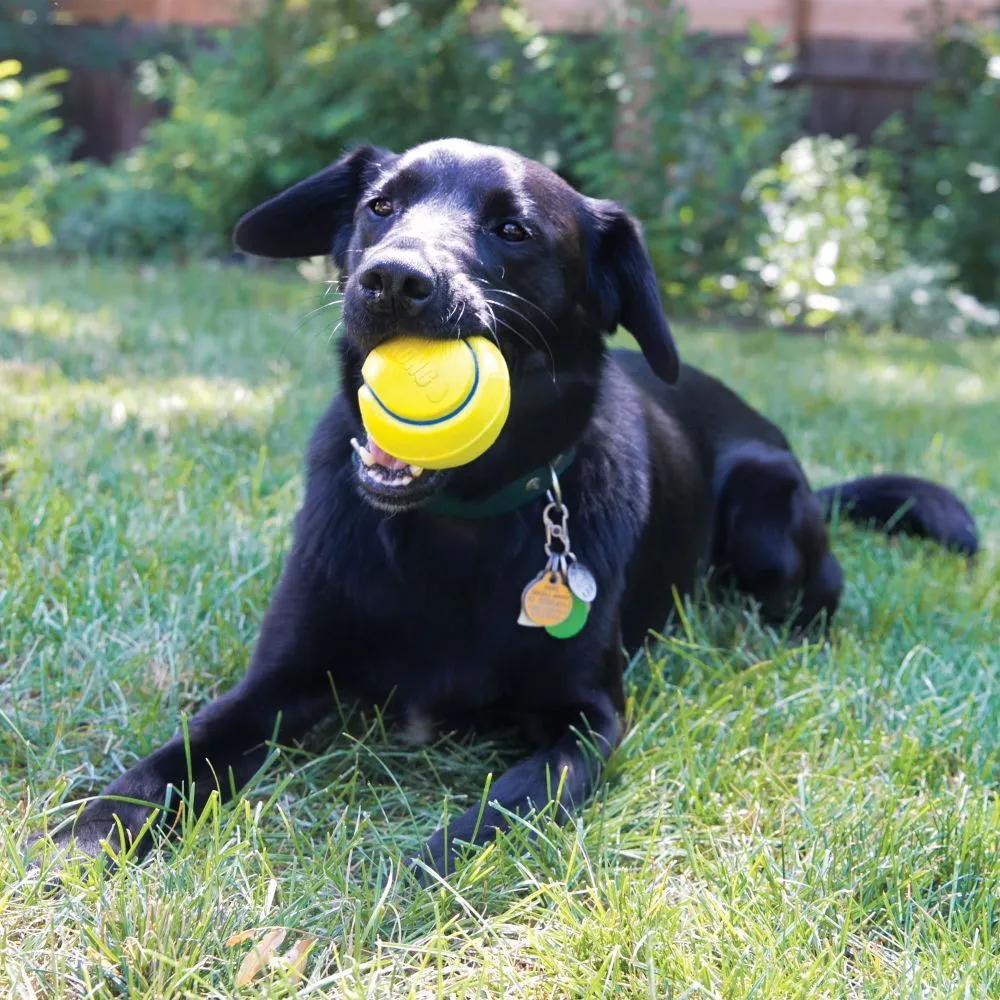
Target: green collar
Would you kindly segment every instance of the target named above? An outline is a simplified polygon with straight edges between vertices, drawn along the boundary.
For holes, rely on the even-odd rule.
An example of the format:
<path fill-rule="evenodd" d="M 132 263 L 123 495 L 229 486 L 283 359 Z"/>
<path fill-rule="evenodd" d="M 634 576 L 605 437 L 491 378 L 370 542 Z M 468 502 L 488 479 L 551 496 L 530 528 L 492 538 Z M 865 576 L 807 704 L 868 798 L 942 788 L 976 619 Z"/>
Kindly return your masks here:
<path fill-rule="evenodd" d="M 434 496 L 421 510 L 441 516 L 476 519 L 495 516 L 512 511 L 545 495 L 552 482 L 548 464 L 530 472 L 482 500 L 466 500 L 444 493 Z M 555 457 L 551 464 L 557 474 L 562 474 L 572 463 L 576 454 L 576 448 L 572 447 L 565 452 Z"/>

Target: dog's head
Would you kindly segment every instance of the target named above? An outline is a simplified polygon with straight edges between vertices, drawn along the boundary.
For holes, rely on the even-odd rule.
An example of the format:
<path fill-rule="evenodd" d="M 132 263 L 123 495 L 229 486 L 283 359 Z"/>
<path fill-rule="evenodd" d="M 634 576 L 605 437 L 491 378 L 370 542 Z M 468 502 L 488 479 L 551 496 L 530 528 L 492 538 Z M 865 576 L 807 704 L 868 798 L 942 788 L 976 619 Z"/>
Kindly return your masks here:
<path fill-rule="evenodd" d="M 668 383 L 677 378 L 679 359 L 661 304 L 657 284 L 637 223 L 616 203 L 584 197 L 548 169 L 509 150 L 451 139 L 426 143 L 400 155 L 364 145 L 248 213 L 235 228 L 235 245 L 249 254 L 275 258 L 299 258 L 330 254 L 340 272 L 345 332 L 340 342 L 344 385 L 363 436 L 356 400 L 362 364 L 370 349 L 399 334 L 449 338 L 486 334 L 498 342 L 511 372 L 511 412 L 498 440 L 482 457 L 459 469 L 419 474 L 369 443 L 378 464 L 374 471 L 359 462 L 358 479 L 364 495 L 382 509 L 401 510 L 420 505 L 441 488 L 468 498 L 482 497 L 571 447 L 591 417 L 606 351 L 603 339 L 620 325 L 632 333 L 653 369 Z"/>

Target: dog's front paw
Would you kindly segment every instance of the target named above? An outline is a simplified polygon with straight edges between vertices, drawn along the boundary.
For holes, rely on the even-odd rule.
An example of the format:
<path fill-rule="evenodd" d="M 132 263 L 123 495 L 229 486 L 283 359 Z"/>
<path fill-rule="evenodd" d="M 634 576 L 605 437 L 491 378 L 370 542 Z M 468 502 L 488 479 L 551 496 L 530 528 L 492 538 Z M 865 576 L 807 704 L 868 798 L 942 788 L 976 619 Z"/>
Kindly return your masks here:
<path fill-rule="evenodd" d="M 418 885 L 425 888 L 448 876 L 449 871 L 454 871 L 454 860 L 449 858 L 444 830 L 439 828 L 424 844 L 420 851 L 404 860 L 405 866 Z"/>
<path fill-rule="evenodd" d="M 471 810 L 471 817 L 461 816 L 447 827 L 441 827 L 425 842 L 420 852 L 406 859 L 407 868 L 421 886 L 428 887 L 455 874 L 460 865 L 478 848 L 482 847 L 495 831 L 491 831 L 490 835 L 477 836 L 475 823 L 479 810 Z"/>
<path fill-rule="evenodd" d="M 112 810 L 100 805 L 87 806 L 78 817 L 53 831 L 34 834 L 28 841 L 26 862 L 28 869 L 38 871 L 43 867 L 57 871 L 63 868 L 70 859 L 102 859 L 111 869 L 127 858 L 140 859 L 148 849 L 150 834 L 142 823 L 133 824 L 140 816 L 120 815 L 118 810 Z"/>

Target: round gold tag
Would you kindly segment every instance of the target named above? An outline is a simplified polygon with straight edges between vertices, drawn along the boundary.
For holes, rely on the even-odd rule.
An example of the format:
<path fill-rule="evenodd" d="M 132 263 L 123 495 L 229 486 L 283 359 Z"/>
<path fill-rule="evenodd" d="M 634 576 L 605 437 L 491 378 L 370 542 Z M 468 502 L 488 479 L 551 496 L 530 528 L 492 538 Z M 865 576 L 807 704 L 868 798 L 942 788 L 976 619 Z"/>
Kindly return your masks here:
<path fill-rule="evenodd" d="M 545 573 L 541 578 L 531 583 L 525 591 L 522 598 L 523 611 L 535 624 L 545 627 L 559 625 L 568 618 L 573 608 L 573 597 L 572 593 L 557 573 Z"/>

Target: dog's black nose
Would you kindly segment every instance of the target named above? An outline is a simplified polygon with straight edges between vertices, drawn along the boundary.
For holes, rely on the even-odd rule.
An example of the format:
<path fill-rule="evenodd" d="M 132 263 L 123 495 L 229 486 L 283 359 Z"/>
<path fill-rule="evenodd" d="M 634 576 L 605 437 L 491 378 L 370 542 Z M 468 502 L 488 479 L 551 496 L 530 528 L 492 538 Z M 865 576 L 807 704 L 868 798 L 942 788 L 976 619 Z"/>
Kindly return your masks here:
<path fill-rule="evenodd" d="M 360 287 L 363 291 L 368 309 L 372 311 L 391 311 L 400 310 L 411 316 L 417 315 L 432 297 L 435 289 L 435 278 L 421 262 L 408 255 L 396 254 L 369 263 L 358 277 Z"/>

